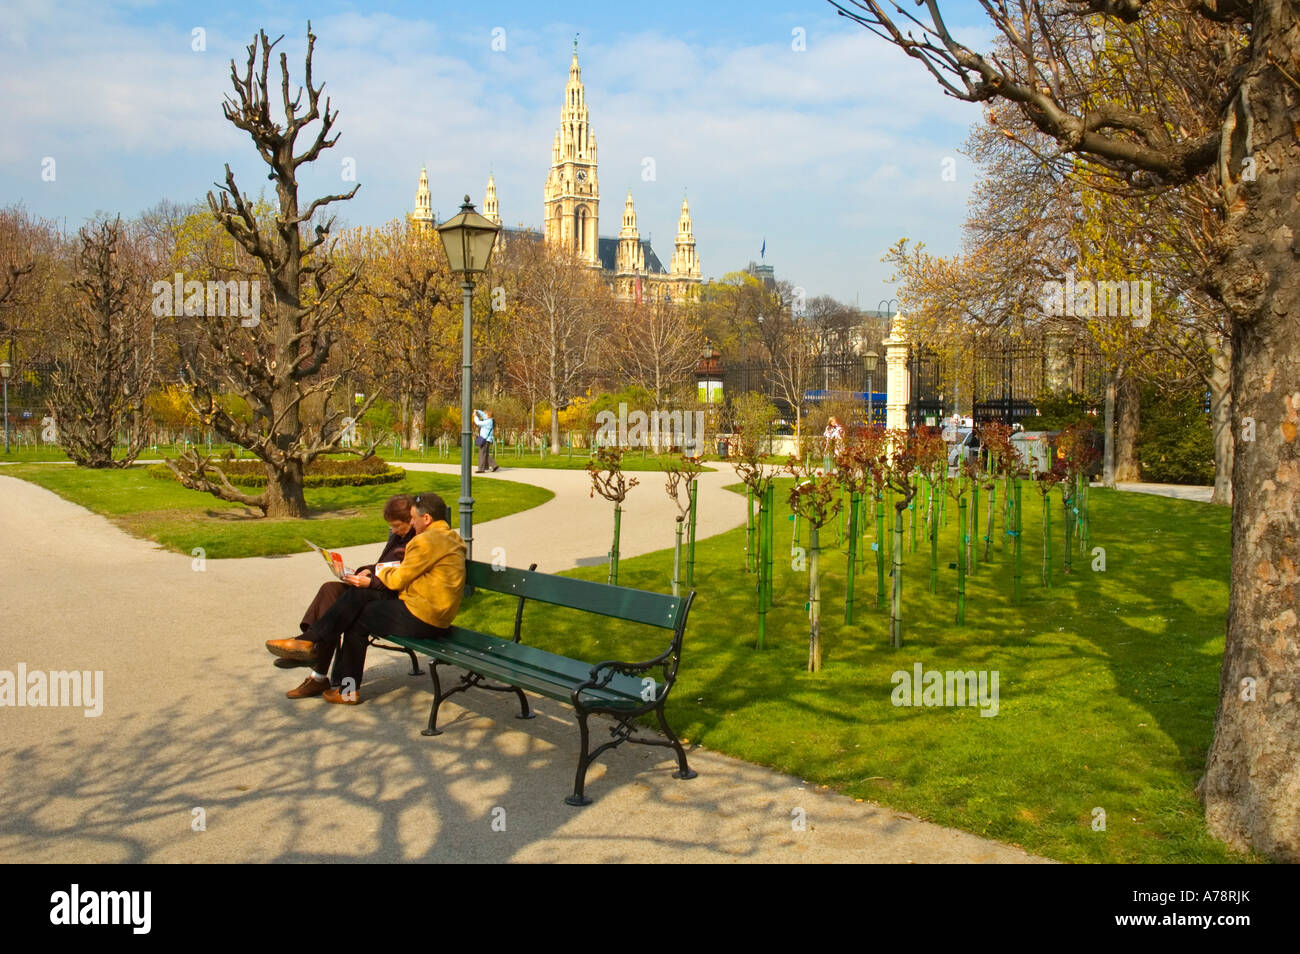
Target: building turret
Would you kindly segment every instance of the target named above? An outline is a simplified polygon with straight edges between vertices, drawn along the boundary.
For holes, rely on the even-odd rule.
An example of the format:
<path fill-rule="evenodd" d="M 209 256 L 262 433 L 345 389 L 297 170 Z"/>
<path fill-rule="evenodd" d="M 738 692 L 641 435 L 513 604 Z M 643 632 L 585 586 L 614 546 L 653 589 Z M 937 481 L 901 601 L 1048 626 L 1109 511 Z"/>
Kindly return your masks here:
<path fill-rule="evenodd" d="M 674 277 L 700 279 L 700 268 L 695 249 L 695 245 L 688 203 L 684 197 L 679 220 L 679 224 L 675 247 L 670 266 L 670 274 Z"/>
<path fill-rule="evenodd" d="M 616 273 L 639 273 L 645 271 L 645 262 L 636 221 L 636 214 L 630 189 L 625 202 L 625 208 L 619 238 L 616 257 Z"/>
<path fill-rule="evenodd" d="M 484 216 L 499 226 L 503 223 L 499 211 L 497 195 L 495 184 L 494 177 L 491 173 L 485 190 L 484 207 Z"/>
<path fill-rule="evenodd" d="M 416 194 L 415 207 L 412 218 L 418 228 L 432 228 L 434 224 L 434 217 L 431 205 L 431 197 L 426 169 L 422 167 Z"/>

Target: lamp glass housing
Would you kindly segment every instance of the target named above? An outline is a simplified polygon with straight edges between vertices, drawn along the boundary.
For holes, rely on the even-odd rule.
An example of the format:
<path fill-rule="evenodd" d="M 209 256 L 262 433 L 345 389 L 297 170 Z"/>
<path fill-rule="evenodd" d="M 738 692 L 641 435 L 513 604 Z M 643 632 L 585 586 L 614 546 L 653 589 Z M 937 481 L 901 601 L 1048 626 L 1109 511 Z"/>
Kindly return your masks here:
<path fill-rule="evenodd" d="M 487 269 L 500 227 L 475 211 L 466 195 L 460 212 L 437 228 L 449 261 L 451 271 L 469 276 L 481 273 Z"/>

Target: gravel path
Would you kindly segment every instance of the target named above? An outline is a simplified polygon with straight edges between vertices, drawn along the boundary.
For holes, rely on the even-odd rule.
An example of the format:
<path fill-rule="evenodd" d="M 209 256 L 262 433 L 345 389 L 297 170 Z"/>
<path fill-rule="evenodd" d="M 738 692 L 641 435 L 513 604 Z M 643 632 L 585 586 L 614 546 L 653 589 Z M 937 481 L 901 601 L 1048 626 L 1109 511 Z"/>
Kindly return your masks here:
<path fill-rule="evenodd" d="M 302 672 L 274 669 L 262 643 L 268 637 L 290 634 L 324 572 L 315 554 L 213 561 L 204 565 L 126 535 L 113 524 L 32 484 L 0 475 L 0 671 L 102 670 L 102 715 L 86 716 L 82 708 L 0 708 L 0 857 L 31 862 L 579 861 L 730 862 L 1041 862 L 1021 850 L 804 784 L 800 780 L 695 747 L 689 756 L 699 778 L 675 781 L 659 750 L 623 746 L 595 765 L 587 778 L 593 805 L 577 811 L 562 803 L 572 784 L 578 731 L 567 707 L 540 699 L 538 719 L 522 724 L 513 719 L 512 699 L 485 692 L 458 696 L 442 710 L 443 736 L 422 738 L 430 696 L 428 678 L 407 676 L 405 657 L 372 651 L 359 707 L 283 698 Z M 477 558 L 503 546 L 508 563 L 553 571 L 604 560 L 612 528 L 610 504 L 590 499 L 584 471 L 503 469 L 485 480 L 517 479 L 549 488 L 558 496 L 541 507 L 475 527 Z M 671 545 L 671 505 L 652 472 L 630 497 L 623 523 L 622 551 L 629 556 Z M 701 537 L 736 526 L 744 519 L 744 500 L 719 488 L 736 480 L 729 470 L 702 475 Z M 448 465 L 406 465 L 412 470 L 456 471 Z M 377 546 L 353 549 L 370 560 Z M 806 830 L 794 830 L 799 808 Z"/>

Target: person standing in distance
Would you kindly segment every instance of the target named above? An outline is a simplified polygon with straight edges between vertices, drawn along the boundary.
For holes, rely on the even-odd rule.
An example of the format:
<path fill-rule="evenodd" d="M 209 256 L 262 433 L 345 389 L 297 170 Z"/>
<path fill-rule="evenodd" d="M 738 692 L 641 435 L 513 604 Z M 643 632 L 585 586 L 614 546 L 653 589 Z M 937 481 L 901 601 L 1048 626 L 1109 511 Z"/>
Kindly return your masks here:
<path fill-rule="evenodd" d="M 474 410 L 473 415 L 473 421 L 480 431 L 474 440 L 478 450 L 478 466 L 476 472 L 481 473 L 498 470 L 499 466 L 496 462 L 492 452 L 495 425 L 493 411 Z"/>

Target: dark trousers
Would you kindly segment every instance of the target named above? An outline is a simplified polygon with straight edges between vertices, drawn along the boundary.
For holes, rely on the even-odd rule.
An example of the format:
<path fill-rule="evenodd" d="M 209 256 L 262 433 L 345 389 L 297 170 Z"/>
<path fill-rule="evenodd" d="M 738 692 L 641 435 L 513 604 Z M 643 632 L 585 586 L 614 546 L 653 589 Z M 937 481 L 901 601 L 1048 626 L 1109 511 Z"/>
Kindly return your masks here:
<path fill-rule="evenodd" d="M 353 691 L 360 686 L 370 635 L 389 635 L 420 639 L 434 639 L 446 636 L 450 630 L 425 623 L 411 613 L 400 599 L 365 602 L 344 631 L 342 647 L 338 654 L 331 680 L 332 685 L 343 687 L 344 691 Z"/>
<path fill-rule="evenodd" d="M 331 581 L 322 584 L 313 600 L 307 609 L 300 624 L 300 629 L 304 633 L 346 592 L 353 588 L 339 581 Z"/>
<path fill-rule="evenodd" d="M 396 593 L 388 590 L 355 587 L 336 582 L 324 584 L 308 611 L 308 615 L 328 598 L 325 587 L 340 587 L 343 591 L 304 628 L 303 638 L 315 642 L 317 647 L 315 668 L 316 672 L 327 673 L 338 646 L 340 636 L 354 624 L 366 606 L 378 602 L 395 601 Z"/>
<path fill-rule="evenodd" d="M 482 444 L 478 447 L 478 471 L 486 471 L 497 465 L 491 453 L 493 443 L 489 441 Z"/>

